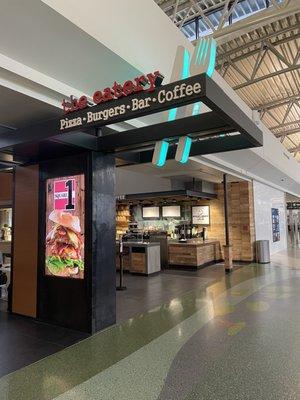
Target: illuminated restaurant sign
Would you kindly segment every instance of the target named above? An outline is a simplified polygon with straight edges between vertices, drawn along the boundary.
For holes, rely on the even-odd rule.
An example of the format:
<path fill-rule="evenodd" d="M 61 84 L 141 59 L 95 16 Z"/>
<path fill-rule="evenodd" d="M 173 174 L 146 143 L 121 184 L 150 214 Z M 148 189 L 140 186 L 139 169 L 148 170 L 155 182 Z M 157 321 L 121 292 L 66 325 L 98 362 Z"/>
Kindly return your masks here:
<path fill-rule="evenodd" d="M 138 115 L 144 115 L 161 111 L 168 108 L 173 104 L 180 102 L 185 103 L 191 102 L 203 95 L 203 76 L 199 75 L 187 79 L 159 87 L 149 86 L 148 91 L 145 90 L 131 93 L 131 97 L 126 97 L 115 99 L 113 98 L 108 100 L 114 100 L 107 104 L 107 100 L 91 107 L 86 108 L 66 116 L 60 119 L 60 126 L 59 128 L 61 132 L 72 130 L 72 128 L 83 128 L 96 125 L 107 125 L 118 120 L 124 120 L 134 118 Z"/>
<path fill-rule="evenodd" d="M 104 89 L 95 91 L 93 95 L 93 101 L 94 105 L 107 102 L 116 99 L 134 94 L 140 92 L 151 92 L 155 90 L 156 86 L 160 85 L 163 79 L 163 77 L 158 70 L 153 73 L 150 73 L 137 77 L 132 80 L 128 80 L 121 84 L 115 81 L 112 87 L 107 87 Z M 62 103 L 63 110 L 65 114 L 87 108 L 89 106 L 89 102 L 87 96 L 83 95 L 78 99 L 75 99 L 72 95 L 70 101 L 64 99 Z"/>

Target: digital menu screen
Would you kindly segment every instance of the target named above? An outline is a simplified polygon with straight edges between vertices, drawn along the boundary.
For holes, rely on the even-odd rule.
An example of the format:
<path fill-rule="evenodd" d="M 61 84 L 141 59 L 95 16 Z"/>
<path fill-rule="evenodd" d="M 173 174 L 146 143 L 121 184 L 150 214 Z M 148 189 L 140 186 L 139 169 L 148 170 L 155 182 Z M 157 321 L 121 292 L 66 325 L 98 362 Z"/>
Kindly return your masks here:
<path fill-rule="evenodd" d="M 46 275 L 65 278 L 84 279 L 84 232 L 85 228 L 84 224 L 85 216 L 85 191 L 84 174 L 50 179 L 46 180 L 46 250 L 45 271 Z"/>

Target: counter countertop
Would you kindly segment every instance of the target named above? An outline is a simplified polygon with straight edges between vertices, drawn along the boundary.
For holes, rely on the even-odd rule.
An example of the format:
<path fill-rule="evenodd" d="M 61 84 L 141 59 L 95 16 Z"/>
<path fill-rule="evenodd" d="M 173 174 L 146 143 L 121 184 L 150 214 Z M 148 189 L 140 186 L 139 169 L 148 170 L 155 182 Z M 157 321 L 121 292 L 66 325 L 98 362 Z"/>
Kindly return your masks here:
<path fill-rule="evenodd" d="M 218 244 L 221 243 L 217 240 L 205 240 L 204 243 L 202 239 L 199 240 L 195 239 L 196 240 L 191 239 L 186 242 L 181 242 L 170 240 L 168 243 L 168 245 L 177 246 L 193 246 L 200 247 L 209 245 L 214 244 Z"/>
<path fill-rule="evenodd" d="M 158 242 L 123 242 L 123 246 L 132 247 L 145 247 L 160 246 L 160 243 Z"/>

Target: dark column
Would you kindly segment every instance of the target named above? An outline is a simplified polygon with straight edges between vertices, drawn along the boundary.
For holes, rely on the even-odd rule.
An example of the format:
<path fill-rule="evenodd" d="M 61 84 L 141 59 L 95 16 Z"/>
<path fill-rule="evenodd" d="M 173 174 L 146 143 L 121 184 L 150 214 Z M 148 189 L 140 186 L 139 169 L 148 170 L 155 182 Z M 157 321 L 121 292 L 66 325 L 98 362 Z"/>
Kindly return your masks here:
<path fill-rule="evenodd" d="M 46 161 L 40 164 L 41 173 L 40 180 L 39 254 L 38 271 L 38 319 L 47 322 L 86 332 L 93 333 L 115 323 L 116 319 L 116 271 L 115 260 L 116 256 L 115 243 L 115 165 L 113 157 L 95 152 L 88 152 L 83 154 Z M 83 174 L 85 175 L 85 260 L 84 279 L 66 279 L 61 277 L 45 275 L 45 271 L 46 203 L 46 185 L 47 179 Z"/>
<path fill-rule="evenodd" d="M 115 163 L 114 158 L 109 155 L 104 155 L 100 153 L 92 152 L 90 154 L 91 204 L 91 222 L 92 268 L 91 304 L 92 310 L 92 332 L 95 332 L 115 323 L 116 319 L 116 268 L 115 261 L 116 257 L 115 238 Z"/>

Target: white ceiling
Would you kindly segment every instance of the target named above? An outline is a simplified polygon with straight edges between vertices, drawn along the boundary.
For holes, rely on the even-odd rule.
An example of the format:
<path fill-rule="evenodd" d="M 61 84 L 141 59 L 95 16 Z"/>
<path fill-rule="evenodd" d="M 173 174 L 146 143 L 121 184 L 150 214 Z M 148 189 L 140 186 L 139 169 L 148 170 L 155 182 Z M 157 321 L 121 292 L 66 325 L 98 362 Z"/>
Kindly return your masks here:
<path fill-rule="evenodd" d="M 168 160 L 163 168 L 159 168 L 150 164 L 152 163 L 133 165 L 120 168 L 130 171 L 153 176 L 161 178 L 173 179 L 187 182 L 194 178 L 211 182 L 215 183 L 219 183 L 223 181 L 223 172 L 206 165 L 190 159 L 187 164 L 181 164 L 173 160 Z M 228 181 L 237 181 L 241 179 L 233 175 L 228 175 Z"/>
<path fill-rule="evenodd" d="M 39 0 L 1 0 L 0 25 L 0 53 L 32 68 L 85 93 L 89 94 L 110 84 L 117 80 L 124 81 L 138 75 L 139 71 L 127 62 L 51 8 Z M 99 25 L 105 16 L 99 14 Z M 110 34 L 113 35 L 113 26 Z"/>
<path fill-rule="evenodd" d="M 6 126 L 14 128 L 20 128 L 37 122 L 56 117 L 61 114 L 61 111 L 57 108 L 48 104 L 2 86 L 0 86 L 0 126 L 1 131 L 5 131 L 1 126 Z"/>

